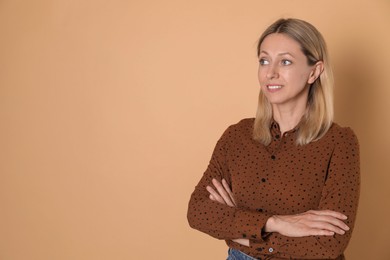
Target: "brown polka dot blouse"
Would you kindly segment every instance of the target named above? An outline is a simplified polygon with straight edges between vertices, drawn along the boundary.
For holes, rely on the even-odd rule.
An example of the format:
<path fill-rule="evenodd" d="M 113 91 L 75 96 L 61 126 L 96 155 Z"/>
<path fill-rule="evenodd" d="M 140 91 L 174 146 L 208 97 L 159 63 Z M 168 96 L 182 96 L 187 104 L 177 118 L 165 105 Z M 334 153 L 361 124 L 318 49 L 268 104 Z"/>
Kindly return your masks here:
<path fill-rule="evenodd" d="M 226 240 L 228 246 L 239 250 L 257 259 L 345 259 L 343 253 L 351 237 L 357 210 L 360 186 L 359 145 L 356 136 L 350 128 L 343 128 L 334 123 L 324 137 L 307 145 L 299 146 L 295 144 L 295 129 L 281 135 L 278 124 L 274 122 L 271 126 L 273 140 L 270 145 L 265 146 L 252 139 L 254 118 L 243 120 L 227 129 L 217 143 L 206 171 L 191 196 L 187 215 L 190 226 L 216 238 Z M 312 209 L 328 209 L 344 213 L 348 218 L 345 222 L 351 229 L 343 235 L 325 236 L 313 236 L 298 238 L 286 237 L 278 233 L 262 234 L 261 231 L 269 217 L 273 215 L 288 215 L 306 212 Z M 236 208 L 220 204 L 209 199 L 206 185 L 212 185 L 212 178 L 220 180 L 225 179 L 231 186 L 237 204 Z M 250 247 L 245 247 L 230 240 L 244 237 L 250 240 Z"/>

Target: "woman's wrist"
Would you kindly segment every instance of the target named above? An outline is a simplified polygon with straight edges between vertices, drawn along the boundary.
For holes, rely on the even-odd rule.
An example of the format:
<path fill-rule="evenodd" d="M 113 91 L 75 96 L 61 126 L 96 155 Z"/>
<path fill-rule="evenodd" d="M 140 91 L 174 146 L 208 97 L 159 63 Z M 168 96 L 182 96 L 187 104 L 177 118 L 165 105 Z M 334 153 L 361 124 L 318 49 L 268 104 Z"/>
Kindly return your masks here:
<path fill-rule="evenodd" d="M 267 219 L 269 220 L 267 220 L 263 230 L 264 230 L 264 232 L 268 233 L 277 232 L 276 225 L 276 217 L 274 216 L 272 216 Z"/>

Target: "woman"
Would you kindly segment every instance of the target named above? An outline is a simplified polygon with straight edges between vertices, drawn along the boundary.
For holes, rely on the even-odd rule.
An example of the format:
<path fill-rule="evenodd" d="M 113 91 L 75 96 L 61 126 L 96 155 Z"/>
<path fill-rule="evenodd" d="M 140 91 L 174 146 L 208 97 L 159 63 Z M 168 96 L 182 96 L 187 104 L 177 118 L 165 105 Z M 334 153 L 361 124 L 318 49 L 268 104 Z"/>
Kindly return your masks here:
<path fill-rule="evenodd" d="M 188 211 L 189 225 L 216 238 L 225 240 L 230 249 L 228 259 L 345 259 L 343 253 L 350 239 L 355 220 L 360 188 L 359 149 L 357 138 L 350 128 L 343 128 L 333 122 L 333 80 L 325 43 L 320 33 L 309 23 L 296 19 L 280 19 L 267 28 L 259 39 L 257 51 L 259 62 L 258 78 L 261 87 L 257 114 L 255 119 L 245 119 L 229 127 L 218 141 L 207 169 L 191 196 Z"/>

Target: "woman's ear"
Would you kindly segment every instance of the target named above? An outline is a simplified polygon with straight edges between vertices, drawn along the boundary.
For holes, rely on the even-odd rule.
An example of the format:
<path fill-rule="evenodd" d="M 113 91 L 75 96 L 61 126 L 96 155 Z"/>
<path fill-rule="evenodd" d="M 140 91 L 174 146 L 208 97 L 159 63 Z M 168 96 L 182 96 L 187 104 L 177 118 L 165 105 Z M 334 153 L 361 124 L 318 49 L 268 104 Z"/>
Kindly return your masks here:
<path fill-rule="evenodd" d="M 316 79 L 320 76 L 323 71 L 324 67 L 324 65 L 322 61 L 318 61 L 314 66 L 309 76 L 308 83 L 309 84 L 310 84 L 314 83 Z"/>

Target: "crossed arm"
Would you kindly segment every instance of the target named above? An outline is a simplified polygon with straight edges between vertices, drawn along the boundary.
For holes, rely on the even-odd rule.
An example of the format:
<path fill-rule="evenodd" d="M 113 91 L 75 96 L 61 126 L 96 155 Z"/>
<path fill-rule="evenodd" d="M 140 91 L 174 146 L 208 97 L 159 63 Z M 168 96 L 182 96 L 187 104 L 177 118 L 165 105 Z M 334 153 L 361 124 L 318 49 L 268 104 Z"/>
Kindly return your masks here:
<path fill-rule="evenodd" d="M 303 213 L 292 215 L 275 215 L 270 217 L 267 221 L 262 231 L 267 233 L 271 232 L 275 232 L 288 237 L 322 236 L 332 236 L 335 234 L 344 235 L 350 228 L 343 222 L 348 218 L 345 215 L 335 211 L 327 210 L 310 210 Z M 236 203 L 232 192 L 228 184 L 224 179 L 220 182 L 214 178 L 212 181 L 213 186 L 207 186 L 206 188 L 209 193 L 209 199 L 218 203 L 227 205 L 231 207 L 236 207 Z M 233 240 L 235 242 L 245 246 L 250 246 L 250 242 L 249 239 L 238 238 Z"/>
<path fill-rule="evenodd" d="M 315 259 L 321 258 L 326 259 L 335 259 L 343 253 L 350 239 L 355 220 L 359 194 L 360 181 L 359 148 L 357 138 L 349 128 L 336 129 L 334 134 L 339 140 L 335 145 L 329 162 L 327 177 L 321 195 L 321 199 L 316 209 L 293 215 L 271 215 L 266 212 L 259 212 L 255 209 L 241 208 L 236 203 L 228 182 L 231 181 L 226 157 L 229 149 L 228 137 L 234 131 L 229 128 L 219 140 L 214 150 L 213 155 L 205 172 L 191 196 L 187 215 L 190 226 L 215 238 L 233 241 L 244 246 L 250 246 L 250 250 L 262 250 L 264 246 L 272 246 L 273 253 L 282 258 Z"/>

